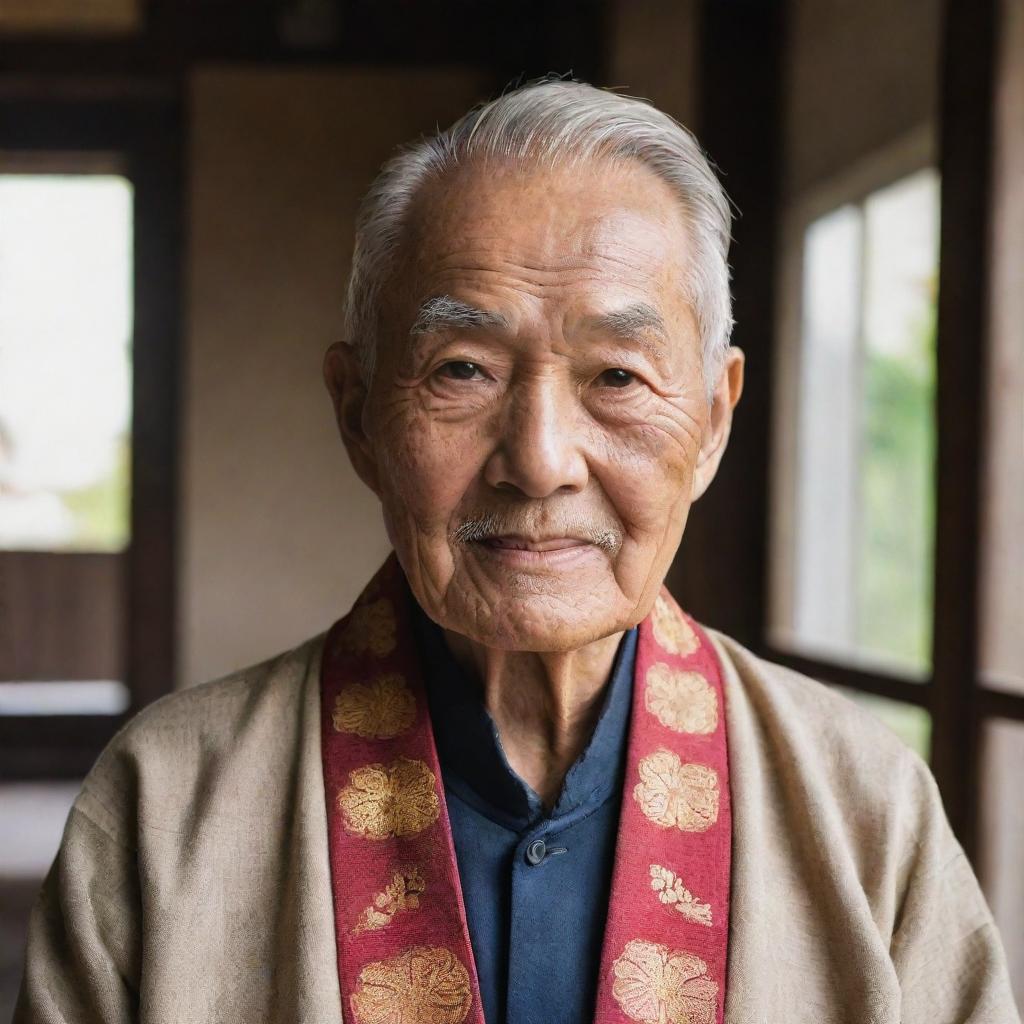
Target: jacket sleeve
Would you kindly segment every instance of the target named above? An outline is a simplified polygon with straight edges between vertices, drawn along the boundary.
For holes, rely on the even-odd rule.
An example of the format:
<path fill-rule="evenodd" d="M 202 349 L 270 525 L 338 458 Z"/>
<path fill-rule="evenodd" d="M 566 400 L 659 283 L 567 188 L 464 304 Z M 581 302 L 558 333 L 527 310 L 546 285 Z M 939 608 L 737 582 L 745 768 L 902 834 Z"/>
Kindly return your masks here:
<path fill-rule="evenodd" d="M 910 782 L 915 791 L 910 801 L 917 811 L 910 816 L 902 898 L 891 941 L 891 955 L 900 983 L 902 997 L 901 1016 L 902 1024 L 1019 1024 L 1000 937 L 971 866 L 950 828 L 933 777 L 925 765 L 915 757 Z"/>
<path fill-rule="evenodd" d="M 12 1024 L 123 1024 L 137 1019 L 141 940 L 141 905 L 135 852 L 115 838 L 109 826 L 104 828 L 102 809 L 83 792 L 71 813 L 57 855 L 31 913 L 26 952 L 26 966 Z"/>

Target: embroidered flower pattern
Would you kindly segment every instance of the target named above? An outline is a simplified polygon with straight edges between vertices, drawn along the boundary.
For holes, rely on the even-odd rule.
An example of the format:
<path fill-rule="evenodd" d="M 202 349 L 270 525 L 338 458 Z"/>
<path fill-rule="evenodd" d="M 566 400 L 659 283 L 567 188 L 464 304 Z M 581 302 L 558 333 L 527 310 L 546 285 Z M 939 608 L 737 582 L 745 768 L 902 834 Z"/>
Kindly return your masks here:
<path fill-rule="evenodd" d="M 663 595 L 659 595 L 652 611 L 652 623 L 654 636 L 657 642 L 666 652 L 681 656 L 687 656 L 696 651 L 699 646 L 699 641 L 695 632 L 680 612 Z"/>
<path fill-rule="evenodd" d="M 439 816 L 439 805 L 434 774 L 425 762 L 400 757 L 388 765 L 378 764 L 365 765 L 350 772 L 348 784 L 338 794 L 337 800 L 347 830 L 367 838 L 380 840 L 416 834 L 431 825 Z"/>
<path fill-rule="evenodd" d="M 471 1003 L 470 978 L 465 967 L 451 951 L 442 947 L 420 946 L 408 950 L 394 958 L 369 963 L 361 971 L 350 1001 L 356 1024 L 461 1024 L 467 1017 Z"/>
<path fill-rule="evenodd" d="M 350 653 L 362 653 L 367 652 L 378 657 L 383 657 L 392 653 L 396 646 L 396 624 L 392 604 L 386 597 L 375 601 L 357 606 L 352 610 L 341 641 L 344 648 Z"/>
<path fill-rule="evenodd" d="M 335 699 L 335 706 L 332 718 L 334 727 L 338 731 L 372 739 L 390 739 L 407 730 L 413 723 L 416 713 L 415 697 L 400 674 L 391 673 L 380 676 L 369 684 L 356 683 L 346 686 Z"/>
<path fill-rule="evenodd" d="M 714 689 L 700 672 L 677 670 L 660 661 L 649 668 L 645 678 L 645 706 L 664 726 L 677 732 L 704 735 L 714 732 L 718 722 L 717 698 Z"/>
<path fill-rule="evenodd" d="M 710 904 L 699 902 L 684 885 L 681 879 L 672 870 L 653 863 L 650 867 L 651 886 L 661 903 L 670 906 L 681 914 L 686 919 L 694 923 L 710 927 L 712 923 L 712 910 Z"/>
<path fill-rule="evenodd" d="M 678 828 L 682 831 L 704 832 L 717 821 L 719 806 L 718 774 L 710 767 L 694 763 L 682 763 L 677 754 L 664 749 L 660 749 L 640 760 L 638 768 L 640 779 L 633 791 L 634 798 L 645 816 L 657 825 Z"/>
<path fill-rule="evenodd" d="M 698 956 L 682 951 L 670 951 L 667 946 L 641 940 L 633 940 L 627 944 L 622 954 L 614 963 L 613 995 L 625 1014 L 641 1024 L 714 1024 L 718 989 L 717 983 L 707 976 L 707 966 Z"/>
<path fill-rule="evenodd" d="M 397 913 L 404 910 L 413 910 L 419 907 L 419 897 L 425 890 L 425 883 L 418 867 L 414 866 L 395 871 L 391 881 L 383 891 L 374 895 L 372 903 L 364 909 L 352 930 L 353 934 L 380 929 L 388 925 Z"/>

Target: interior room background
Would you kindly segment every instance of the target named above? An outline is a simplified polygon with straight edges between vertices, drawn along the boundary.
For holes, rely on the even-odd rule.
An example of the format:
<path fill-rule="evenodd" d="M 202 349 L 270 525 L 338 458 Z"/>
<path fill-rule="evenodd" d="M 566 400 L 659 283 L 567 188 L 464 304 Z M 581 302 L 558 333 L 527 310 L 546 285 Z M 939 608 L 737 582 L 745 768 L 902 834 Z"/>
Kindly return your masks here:
<path fill-rule="evenodd" d="M 338 337 L 356 202 L 393 146 L 449 121 L 514 81 L 556 71 L 647 97 L 698 133 L 738 209 L 732 256 L 737 342 L 747 353 L 747 382 L 722 472 L 694 511 L 668 585 L 698 619 L 863 701 L 932 764 L 954 829 L 975 865 L 1001 928 L 1020 1002 L 1024 1002 L 1024 628 L 1024 0 L 764 0 L 585 0 L 507 5 L 392 0 L 4 0 L 0 16 L 0 1018 L 12 1010 L 28 911 L 83 773 L 125 718 L 159 696 L 267 657 L 320 631 L 341 615 L 388 550 L 375 501 L 349 468 L 319 375 L 323 349 Z"/>

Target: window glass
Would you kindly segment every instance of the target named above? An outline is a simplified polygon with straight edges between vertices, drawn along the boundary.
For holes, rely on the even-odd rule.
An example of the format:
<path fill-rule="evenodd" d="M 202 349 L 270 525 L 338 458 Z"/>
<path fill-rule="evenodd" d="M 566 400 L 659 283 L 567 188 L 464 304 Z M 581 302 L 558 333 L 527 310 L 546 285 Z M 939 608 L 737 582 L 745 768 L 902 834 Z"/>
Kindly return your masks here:
<path fill-rule="evenodd" d="M 939 192 L 936 172 L 926 169 L 814 219 L 804 234 L 797 410 L 796 476 L 789 566 L 791 622 L 781 630 L 786 644 L 817 654 L 898 670 L 923 679 L 930 665 L 934 521 L 935 347 Z"/>
<path fill-rule="evenodd" d="M 985 395 L 986 417 L 983 513 L 980 536 L 981 576 L 980 658 L 983 680 L 990 686 L 1024 695 L 1024 539 L 1024 304 L 1024 138 L 1024 5 L 1004 2 L 1004 33 L 1001 41 L 1000 70 L 1003 83 L 996 96 L 996 140 L 992 185 L 990 327 Z"/>
<path fill-rule="evenodd" d="M 851 540 L 856 534 L 856 472 L 858 441 L 855 431 L 859 345 L 863 216 L 852 204 L 824 216 L 810 226 L 805 238 L 799 400 L 797 521 L 793 604 L 796 636 L 804 645 L 831 649 L 848 647 L 855 631 L 854 550 Z"/>
<path fill-rule="evenodd" d="M 0 550 L 120 551 L 129 541 L 131 413 L 132 257 L 132 190 L 129 181 L 114 175 L 50 175 L 0 174 Z"/>
<path fill-rule="evenodd" d="M 935 358 L 939 192 L 937 174 L 927 170 L 870 196 L 864 204 L 865 232 L 864 262 L 865 270 L 862 379 L 859 526 L 856 539 L 858 575 L 855 643 L 859 648 L 923 670 L 930 664 L 934 527 L 935 393 Z"/>
<path fill-rule="evenodd" d="M 981 846 L 979 872 L 984 890 L 1001 933 L 1018 1002 L 1024 1007 L 1024 873 L 1021 869 L 1021 852 L 1024 848 L 1024 805 L 1020 792 L 1021 780 L 1024 775 L 1024 723 L 993 719 L 984 726 L 982 734 L 982 759 L 980 776 L 982 791 L 980 833 L 985 839 Z"/>

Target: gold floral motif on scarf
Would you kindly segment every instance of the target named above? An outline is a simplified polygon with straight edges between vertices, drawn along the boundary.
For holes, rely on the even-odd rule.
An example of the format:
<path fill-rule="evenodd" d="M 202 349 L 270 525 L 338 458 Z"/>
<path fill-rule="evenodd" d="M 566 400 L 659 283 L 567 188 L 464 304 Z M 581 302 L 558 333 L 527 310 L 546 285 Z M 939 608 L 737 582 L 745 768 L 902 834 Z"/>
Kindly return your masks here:
<path fill-rule="evenodd" d="M 650 864 L 651 886 L 660 902 L 675 909 L 686 919 L 692 922 L 710 927 L 712 923 L 712 909 L 710 904 L 701 902 L 687 889 L 676 873 L 660 865 Z"/>
<path fill-rule="evenodd" d="M 368 684 L 357 683 L 346 686 L 336 698 L 332 719 L 334 727 L 338 732 L 354 734 L 368 739 L 391 739 L 408 729 L 414 723 L 416 712 L 416 703 L 414 695 L 406 685 L 402 676 L 396 673 L 389 673 L 379 677 Z"/>
<path fill-rule="evenodd" d="M 656 663 L 648 669 L 645 678 L 645 706 L 664 726 L 677 732 L 704 735 L 714 732 L 718 722 L 717 697 L 713 688 L 700 672 L 676 670 L 664 663 Z"/>
<path fill-rule="evenodd" d="M 342 646 L 350 653 L 362 653 L 367 652 L 378 657 L 384 657 L 394 652 L 397 641 L 395 616 L 391 601 L 386 598 L 382 598 L 353 608 L 341 639 Z"/>
<path fill-rule="evenodd" d="M 394 958 L 368 963 L 360 973 L 356 988 L 351 997 L 351 1007 L 357 1024 L 462 1024 L 469 1012 L 472 997 L 469 975 L 465 967 L 451 951 L 442 947 L 420 946 L 413 948 Z"/>
<path fill-rule="evenodd" d="M 654 636 L 657 642 L 666 652 L 685 657 L 696 651 L 699 646 L 699 641 L 695 632 L 686 620 L 669 602 L 664 596 L 659 595 L 652 611 L 652 623 Z"/>
<path fill-rule="evenodd" d="M 633 1020 L 645 1024 L 715 1024 L 718 984 L 707 976 L 707 966 L 698 956 L 682 951 L 671 951 L 663 945 L 641 940 L 633 940 L 627 944 L 624 951 L 614 963 L 613 995 L 624 1013 Z"/>
<path fill-rule="evenodd" d="M 660 749 L 640 760 L 638 768 L 640 779 L 633 791 L 633 795 L 643 814 L 652 822 L 663 827 L 676 827 L 683 831 L 704 832 L 716 822 L 719 809 L 719 789 L 717 773 L 711 767 L 694 763 L 683 763 L 675 753 L 664 749 Z"/>
<path fill-rule="evenodd" d="M 406 910 L 413 910 L 419 908 L 420 896 L 425 890 L 425 883 L 418 867 L 414 866 L 395 871 L 390 882 L 385 889 L 374 896 L 372 903 L 363 910 L 356 924 L 352 929 L 353 934 L 380 929 L 388 925 L 397 913 Z"/>
<path fill-rule="evenodd" d="M 435 775 L 424 761 L 400 757 L 387 765 L 374 763 L 350 771 L 348 784 L 338 794 L 337 801 L 348 831 L 367 838 L 379 840 L 416 834 L 436 822 L 440 811 Z"/>

